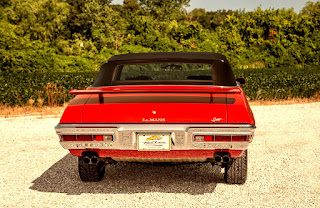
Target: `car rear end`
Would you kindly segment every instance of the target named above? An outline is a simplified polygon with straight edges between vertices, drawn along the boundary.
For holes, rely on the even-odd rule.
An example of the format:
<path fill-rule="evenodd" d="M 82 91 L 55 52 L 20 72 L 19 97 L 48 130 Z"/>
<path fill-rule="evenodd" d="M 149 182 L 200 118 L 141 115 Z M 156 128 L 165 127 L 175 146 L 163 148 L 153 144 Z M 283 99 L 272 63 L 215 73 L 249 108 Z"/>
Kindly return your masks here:
<path fill-rule="evenodd" d="M 113 73 L 108 73 L 112 84 L 105 86 L 101 86 L 102 79 L 98 77 L 94 85 L 85 90 L 73 90 L 69 93 L 76 95 L 65 111 L 56 129 L 61 145 L 73 155 L 79 157 L 79 171 L 81 179 L 85 181 L 97 181 L 102 179 L 105 164 L 122 161 L 129 162 L 208 162 L 229 169 L 237 158 L 242 158 L 253 138 L 255 126 L 254 118 L 243 92 L 239 84 L 215 85 L 211 84 L 216 78 L 216 82 L 220 82 L 221 71 L 215 72 L 212 77 L 205 73 L 205 68 L 196 61 L 197 72 L 191 71 L 196 63 L 184 60 L 173 61 L 159 60 L 155 65 L 152 60 L 148 62 L 144 60 L 133 64 L 122 60 L 113 62 Z M 227 64 L 221 61 L 214 65 L 206 60 L 204 64 L 214 71 L 213 66 Z M 244 183 L 245 179 L 231 179 L 229 183 Z M 162 74 L 169 71 L 174 79 L 169 78 Z M 180 74 L 188 74 L 179 80 L 175 79 Z M 100 71 L 100 75 L 106 73 Z"/>

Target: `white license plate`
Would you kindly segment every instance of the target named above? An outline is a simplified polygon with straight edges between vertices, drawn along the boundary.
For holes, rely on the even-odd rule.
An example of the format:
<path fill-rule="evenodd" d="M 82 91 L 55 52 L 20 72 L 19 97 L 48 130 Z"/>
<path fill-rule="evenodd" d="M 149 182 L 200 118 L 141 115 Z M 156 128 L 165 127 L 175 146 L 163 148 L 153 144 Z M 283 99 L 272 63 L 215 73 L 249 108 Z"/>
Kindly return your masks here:
<path fill-rule="evenodd" d="M 169 151 L 171 146 L 171 142 L 170 141 L 171 135 L 168 133 L 163 134 L 159 133 L 139 133 L 137 134 L 138 142 L 138 150 L 141 151 L 153 151 L 158 150 L 165 151 Z"/>

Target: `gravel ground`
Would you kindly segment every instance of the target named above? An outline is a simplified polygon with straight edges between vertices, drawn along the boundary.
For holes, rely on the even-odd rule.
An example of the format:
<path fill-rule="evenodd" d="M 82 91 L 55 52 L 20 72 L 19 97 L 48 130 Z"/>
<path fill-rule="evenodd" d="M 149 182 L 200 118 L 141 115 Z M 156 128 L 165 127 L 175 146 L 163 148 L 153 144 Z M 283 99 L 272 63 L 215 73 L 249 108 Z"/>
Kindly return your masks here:
<path fill-rule="evenodd" d="M 256 118 L 257 130 L 252 144 L 249 149 L 249 162 L 248 179 L 245 185 L 228 185 L 223 183 L 223 175 L 219 169 L 208 164 L 191 164 L 172 166 L 153 165 L 132 163 L 121 163 L 107 167 L 105 178 L 99 183 L 84 183 L 80 181 L 77 171 L 77 159 L 71 155 L 59 145 L 54 129 L 60 118 L 47 118 L 25 117 L 6 119 L 0 119 L 1 150 L 0 155 L 0 207 L 50 207 L 54 206 L 63 207 L 67 206 L 78 207 L 198 207 L 225 207 L 229 206 L 244 207 L 319 207 L 320 201 L 320 103 L 310 103 L 308 104 L 257 106 L 252 107 Z"/>

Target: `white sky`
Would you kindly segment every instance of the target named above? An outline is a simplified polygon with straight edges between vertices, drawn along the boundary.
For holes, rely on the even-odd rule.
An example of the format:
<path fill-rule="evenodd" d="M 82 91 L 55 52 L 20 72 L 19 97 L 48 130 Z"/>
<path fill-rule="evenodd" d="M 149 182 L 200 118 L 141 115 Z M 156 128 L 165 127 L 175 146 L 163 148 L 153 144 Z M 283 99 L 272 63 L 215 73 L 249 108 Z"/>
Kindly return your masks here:
<path fill-rule="evenodd" d="M 208 11 L 215 11 L 220 9 L 224 9 L 228 10 L 229 9 L 234 10 L 241 9 L 245 9 L 245 11 L 252 11 L 258 7 L 259 6 L 261 6 L 263 10 L 264 9 L 275 8 L 275 9 L 280 8 L 294 8 L 294 12 L 299 12 L 309 0 L 195 0 L 191 0 L 190 2 L 190 6 L 187 10 L 191 10 L 195 8 L 205 8 L 207 12 Z M 113 0 L 113 4 L 122 4 L 124 0 Z M 315 2 L 317 0 L 310 0 L 311 1 Z"/>

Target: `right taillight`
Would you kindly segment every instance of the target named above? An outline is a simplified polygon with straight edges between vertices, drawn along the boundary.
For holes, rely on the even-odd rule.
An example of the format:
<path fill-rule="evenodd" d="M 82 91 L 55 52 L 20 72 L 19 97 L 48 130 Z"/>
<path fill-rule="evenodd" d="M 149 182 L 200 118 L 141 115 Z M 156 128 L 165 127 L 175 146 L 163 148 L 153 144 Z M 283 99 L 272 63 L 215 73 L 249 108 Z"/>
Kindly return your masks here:
<path fill-rule="evenodd" d="M 231 136 L 222 136 L 218 135 L 220 136 L 215 136 L 215 140 L 213 141 L 220 142 L 231 142 Z"/>
<path fill-rule="evenodd" d="M 246 141 L 247 136 L 232 136 L 232 141 Z"/>
<path fill-rule="evenodd" d="M 241 135 L 237 136 L 225 135 L 195 135 L 194 137 L 194 141 L 197 142 L 231 142 L 236 141 L 234 142 L 243 141 L 251 141 L 252 136 L 250 135 Z"/>

